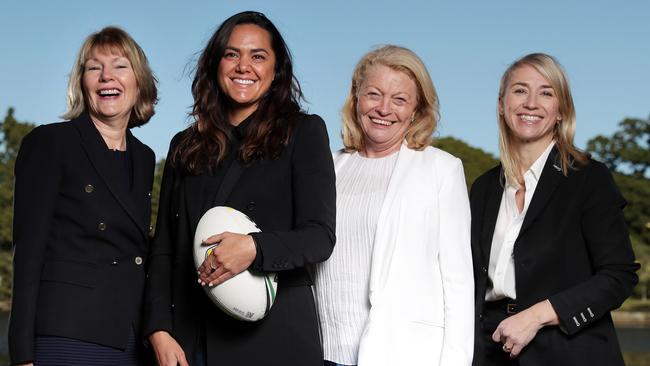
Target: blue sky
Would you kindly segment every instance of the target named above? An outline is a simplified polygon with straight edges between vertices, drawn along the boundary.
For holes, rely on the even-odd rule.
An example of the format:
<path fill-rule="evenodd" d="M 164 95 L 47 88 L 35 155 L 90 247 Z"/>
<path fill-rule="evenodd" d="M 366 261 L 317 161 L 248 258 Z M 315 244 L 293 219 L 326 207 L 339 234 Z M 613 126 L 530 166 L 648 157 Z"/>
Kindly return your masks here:
<path fill-rule="evenodd" d="M 126 29 L 144 49 L 159 80 L 160 101 L 151 123 L 133 132 L 155 150 L 158 159 L 165 156 L 170 138 L 188 124 L 187 113 L 192 102 L 190 91 L 191 76 L 186 72 L 216 27 L 230 15 L 243 10 L 263 11 L 279 27 L 293 54 L 296 71 L 308 101 L 304 108 L 320 115 L 327 121 L 332 149 L 341 147 L 339 112 L 349 87 L 352 70 L 359 58 L 374 46 L 391 43 L 411 48 L 425 61 L 440 96 L 441 114 L 438 136 L 453 136 L 495 154 L 498 150 L 495 111 L 498 81 L 506 66 L 517 58 L 531 52 L 546 52 L 558 58 L 568 71 L 578 115 L 577 146 L 584 147 L 587 140 L 598 134 L 611 134 L 624 117 L 647 118 L 650 114 L 650 1 L 510 1 L 439 1 L 431 0 L 369 1 L 365 0 L 291 1 L 278 0 L 126 1 L 95 2 L 72 0 L 61 1 L 3 0 L 0 4 L 0 113 L 3 117 L 8 107 L 14 106 L 17 119 L 40 124 L 59 121 L 64 111 L 67 77 L 79 47 L 87 35 L 107 25 L 117 25 Z"/>

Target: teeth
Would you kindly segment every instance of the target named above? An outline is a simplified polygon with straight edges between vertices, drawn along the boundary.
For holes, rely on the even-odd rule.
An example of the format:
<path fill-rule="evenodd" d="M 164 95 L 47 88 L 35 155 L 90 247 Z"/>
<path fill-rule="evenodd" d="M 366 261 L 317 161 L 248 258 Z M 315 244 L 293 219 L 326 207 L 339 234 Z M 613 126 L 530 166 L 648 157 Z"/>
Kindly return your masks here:
<path fill-rule="evenodd" d="M 103 89 L 105 90 L 100 90 L 99 93 L 101 95 L 112 95 L 119 94 L 119 90 L 115 89 Z"/>
<path fill-rule="evenodd" d="M 394 123 L 390 121 L 373 118 L 371 118 L 371 121 L 374 123 L 383 125 L 388 126 L 392 125 Z"/>
<path fill-rule="evenodd" d="M 240 84 L 246 85 L 253 84 L 254 82 L 253 80 L 243 79 L 233 79 L 233 82 Z"/>
<path fill-rule="evenodd" d="M 523 120 L 533 122 L 541 119 L 541 117 L 532 115 L 520 115 L 520 118 Z"/>

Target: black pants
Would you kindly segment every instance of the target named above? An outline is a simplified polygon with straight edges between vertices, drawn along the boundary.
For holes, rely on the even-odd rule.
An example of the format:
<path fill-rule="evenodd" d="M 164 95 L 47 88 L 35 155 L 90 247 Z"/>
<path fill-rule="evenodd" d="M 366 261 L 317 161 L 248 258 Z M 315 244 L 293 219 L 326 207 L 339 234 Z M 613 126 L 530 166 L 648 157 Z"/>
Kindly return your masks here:
<path fill-rule="evenodd" d="M 481 333 L 478 337 L 482 337 L 480 344 L 482 344 L 482 352 L 478 353 L 484 358 L 474 365 L 489 366 L 519 366 L 517 359 L 510 359 L 510 354 L 502 350 L 503 344 L 492 340 L 492 335 L 496 329 L 500 322 L 512 314 L 508 314 L 507 309 L 507 304 L 514 302 L 508 298 L 493 302 L 485 302 L 481 320 Z"/>

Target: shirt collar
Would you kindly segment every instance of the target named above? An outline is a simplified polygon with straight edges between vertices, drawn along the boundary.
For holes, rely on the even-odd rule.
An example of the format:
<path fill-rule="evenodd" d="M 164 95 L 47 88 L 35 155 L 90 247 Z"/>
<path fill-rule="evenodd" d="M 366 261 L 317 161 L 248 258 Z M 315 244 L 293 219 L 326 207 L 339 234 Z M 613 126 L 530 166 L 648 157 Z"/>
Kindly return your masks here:
<path fill-rule="evenodd" d="M 545 150 L 531 166 L 526 173 L 530 172 L 535 181 L 539 181 L 544 167 L 550 153 L 556 142 L 552 141 Z"/>

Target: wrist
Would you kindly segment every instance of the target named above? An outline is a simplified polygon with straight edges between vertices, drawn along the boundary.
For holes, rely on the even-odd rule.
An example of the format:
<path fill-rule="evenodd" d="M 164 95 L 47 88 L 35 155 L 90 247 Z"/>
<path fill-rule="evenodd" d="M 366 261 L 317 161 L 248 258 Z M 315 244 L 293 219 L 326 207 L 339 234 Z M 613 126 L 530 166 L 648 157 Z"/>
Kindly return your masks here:
<path fill-rule="evenodd" d="M 551 325 L 559 325 L 559 320 L 557 315 L 549 300 L 547 299 L 534 305 L 534 313 L 537 320 L 540 328 Z"/>

